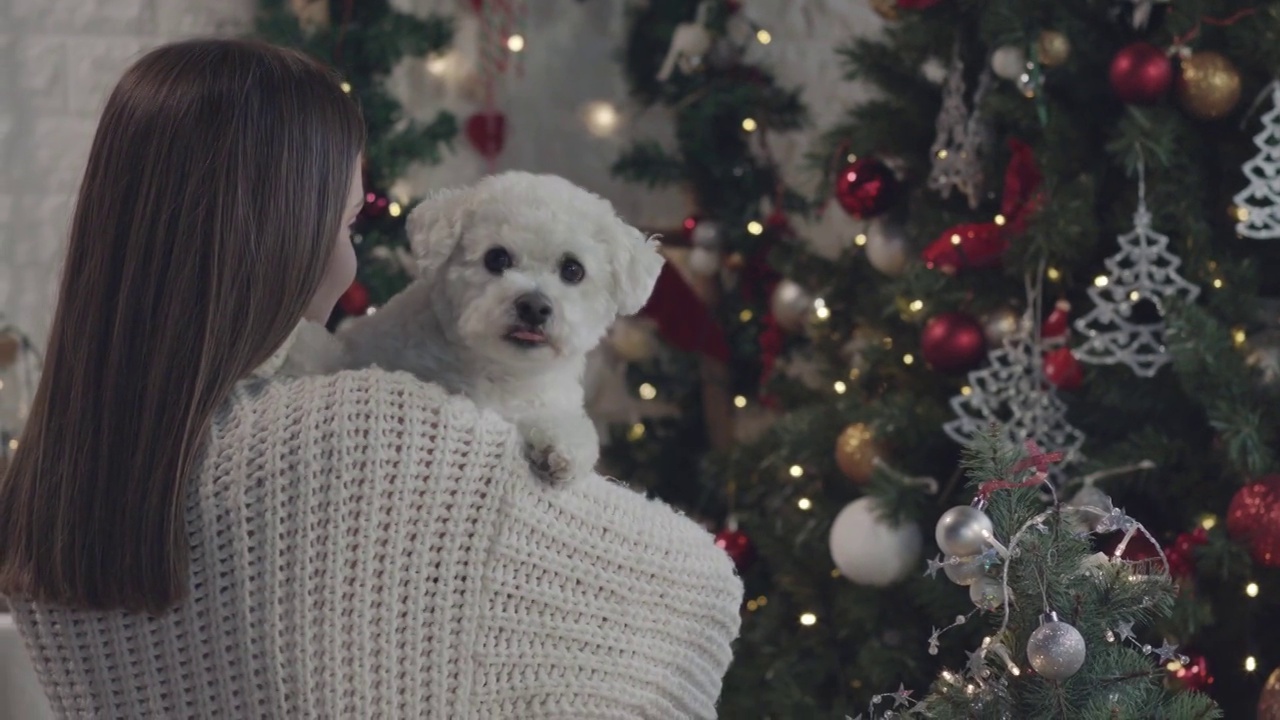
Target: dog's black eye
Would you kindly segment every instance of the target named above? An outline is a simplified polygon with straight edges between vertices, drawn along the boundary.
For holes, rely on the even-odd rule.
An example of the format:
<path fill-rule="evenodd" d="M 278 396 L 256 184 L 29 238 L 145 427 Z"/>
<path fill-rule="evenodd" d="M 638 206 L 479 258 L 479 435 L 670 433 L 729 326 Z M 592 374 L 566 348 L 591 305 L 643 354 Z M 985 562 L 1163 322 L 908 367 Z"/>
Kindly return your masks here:
<path fill-rule="evenodd" d="M 492 274 L 499 275 L 512 266 L 512 258 L 509 252 L 505 248 L 499 247 L 495 247 L 488 250 L 484 257 L 484 264 L 486 269 Z"/>
<path fill-rule="evenodd" d="M 560 276 L 564 282 L 571 285 L 580 283 L 585 278 L 585 269 L 581 263 L 575 259 L 571 258 L 567 258 L 562 261 L 560 272 Z"/>

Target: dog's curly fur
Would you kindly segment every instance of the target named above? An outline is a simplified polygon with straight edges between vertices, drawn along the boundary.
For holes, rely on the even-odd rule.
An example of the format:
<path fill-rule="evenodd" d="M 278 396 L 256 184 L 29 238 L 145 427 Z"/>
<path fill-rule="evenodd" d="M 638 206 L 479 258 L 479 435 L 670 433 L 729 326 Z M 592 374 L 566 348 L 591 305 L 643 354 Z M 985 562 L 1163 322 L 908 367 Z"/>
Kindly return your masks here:
<path fill-rule="evenodd" d="M 609 202 L 557 176 L 509 172 L 485 178 L 470 188 L 440 191 L 413 210 L 406 224 L 417 266 L 417 279 L 374 314 L 347 322 L 332 338 L 312 339 L 294 346 L 289 359 L 295 370 L 312 372 L 371 366 L 404 371 L 468 396 L 512 420 L 522 432 L 533 468 L 552 483 L 565 483 L 591 471 L 599 458 L 599 438 L 585 411 L 582 384 L 585 359 L 617 317 L 638 313 L 651 293 L 663 264 L 657 241 L 621 220 Z M 549 313 L 544 325 L 533 328 L 522 321 L 516 305 L 529 296 L 541 299 Z M 510 266 L 496 273 L 486 256 L 499 247 L 510 257 Z M 586 272 L 578 283 L 563 278 L 566 258 L 576 261 Z"/>

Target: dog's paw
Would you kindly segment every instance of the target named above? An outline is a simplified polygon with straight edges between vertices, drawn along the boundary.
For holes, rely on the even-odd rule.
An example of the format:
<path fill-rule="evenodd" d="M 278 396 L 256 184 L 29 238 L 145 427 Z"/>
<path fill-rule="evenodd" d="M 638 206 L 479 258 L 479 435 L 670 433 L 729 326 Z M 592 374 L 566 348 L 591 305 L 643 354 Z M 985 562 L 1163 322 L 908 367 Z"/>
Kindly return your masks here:
<path fill-rule="evenodd" d="M 599 445 L 594 426 L 588 421 L 582 423 L 562 418 L 555 422 L 540 422 L 523 425 L 522 431 L 525 441 L 525 454 L 534 473 L 542 480 L 557 487 L 566 485 L 591 473 L 594 469 L 599 457 Z"/>

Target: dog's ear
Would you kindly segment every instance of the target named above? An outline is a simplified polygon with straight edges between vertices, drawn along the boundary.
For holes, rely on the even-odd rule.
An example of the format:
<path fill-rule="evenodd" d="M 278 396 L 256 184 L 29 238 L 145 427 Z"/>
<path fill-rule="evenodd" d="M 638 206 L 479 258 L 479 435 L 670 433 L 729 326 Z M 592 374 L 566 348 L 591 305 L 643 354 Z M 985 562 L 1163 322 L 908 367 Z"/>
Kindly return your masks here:
<path fill-rule="evenodd" d="M 612 244 L 615 301 L 617 305 L 619 317 L 634 315 L 642 309 L 650 297 L 665 261 L 660 252 L 659 235 L 647 236 L 629 225 Z"/>
<path fill-rule="evenodd" d="M 449 259 L 461 238 L 464 212 L 466 208 L 467 191 L 462 189 L 438 190 L 415 207 L 406 220 L 406 230 L 417 269 L 416 277 L 429 280 Z"/>

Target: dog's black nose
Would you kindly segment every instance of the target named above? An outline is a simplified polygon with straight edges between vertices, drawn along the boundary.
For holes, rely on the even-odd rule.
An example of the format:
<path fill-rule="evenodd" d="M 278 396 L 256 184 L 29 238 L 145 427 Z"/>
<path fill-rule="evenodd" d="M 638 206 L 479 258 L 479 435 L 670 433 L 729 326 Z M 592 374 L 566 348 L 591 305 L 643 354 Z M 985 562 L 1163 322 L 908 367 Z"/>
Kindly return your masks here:
<path fill-rule="evenodd" d="M 516 299 L 515 304 L 518 319 L 523 323 L 535 327 L 544 325 L 550 318 L 552 314 L 552 306 L 550 300 L 543 294 L 539 292 L 531 292 L 520 296 Z"/>

